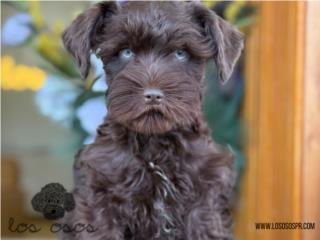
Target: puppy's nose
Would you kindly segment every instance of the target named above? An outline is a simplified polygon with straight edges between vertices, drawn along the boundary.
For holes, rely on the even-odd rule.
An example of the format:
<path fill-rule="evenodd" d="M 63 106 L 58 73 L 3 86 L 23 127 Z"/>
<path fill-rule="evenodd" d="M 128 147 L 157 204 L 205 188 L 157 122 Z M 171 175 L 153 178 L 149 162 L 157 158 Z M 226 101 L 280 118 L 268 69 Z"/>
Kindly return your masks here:
<path fill-rule="evenodd" d="M 151 104 L 160 104 L 164 96 L 161 90 L 157 89 L 145 89 L 143 95 L 144 93 L 144 98 L 146 103 Z"/>

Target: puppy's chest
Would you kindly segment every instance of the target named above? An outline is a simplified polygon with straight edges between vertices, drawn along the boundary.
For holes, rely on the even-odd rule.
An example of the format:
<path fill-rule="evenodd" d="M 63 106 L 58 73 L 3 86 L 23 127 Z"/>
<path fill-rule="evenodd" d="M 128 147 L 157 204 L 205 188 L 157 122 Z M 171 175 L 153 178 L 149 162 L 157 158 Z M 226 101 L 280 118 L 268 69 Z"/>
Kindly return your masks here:
<path fill-rule="evenodd" d="M 185 185 L 183 181 L 187 178 L 190 178 L 190 171 L 188 171 L 185 162 L 184 156 L 179 155 L 169 148 L 163 148 L 159 147 L 158 150 L 153 151 L 147 146 L 145 151 L 140 153 L 135 156 L 135 160 L 136 164 L 140 167 L 144 178 L 140 186 L 141 187 L 141 191 L 145 192 L 145 187 L 150 188 L 153 195 L 152 197 L 162 198 L 164 201 L 181 202 L 185 198 L 184 194 L 193 190 L 194 186 L 194 182 L 190 181 L 189 185 Z M 157 149 L 153 147 L 152 149 Z"/>
<path fill-rule="evenodd" d="M 135 235 L 147 236 L 152 233 L 154 239 L 160 236 L 181 236 L 184 223 L 184 218 L 192 204 L 196 199 L 195 191 L 197 184 L 193 182 L 190 173 L 184 165 L 184 159 L 181 159 L 181 155 L 172 154 L 171 149 L 158 149 L 158 151 L 147 151 L 138 153 L 130 160 L 130 164 L 127 171 L 131 170 L 130 174 L 126 174 L 122 181 L 118 182 L 117 186 L 119 197 L 126 195 L 121 214 L 120 215 L 124 224 L 129 226 L 129 232 Z M 138 220 L 139 228 L 135 227 Z"/>
<path fill-rule="evenodd" d="M 171 164 L 171 169 L 156 158 L 152 159 L 144 160 L 144 177 L 141 182 L 140 186 L 137 186 L 137 191 L 133 192 L 132 191 L 127 210 L 129 214 L 125 214 L 128 218 L 125 219 L 125 223 L 129 226 L 131 226 L 130 231 L 135 236 L 149 236 L 153 239 L 157 239 L 160 237 L 164 237 L 168 240 L 170 236 L 175 236 L 175 238 L 182 235 L 183 221 L 185 215 L 188 211 L 188 205 L 193 201 L 190 197 L 192 194 L 188 196 L 187 192 L 193 191 L 193 184 L 187 185 L 182 184 L 183 173 L 179 171 L 173 166 Z M 138 218 L 141 221 L 138 228 L 133 227 L 137 221 Z"/>

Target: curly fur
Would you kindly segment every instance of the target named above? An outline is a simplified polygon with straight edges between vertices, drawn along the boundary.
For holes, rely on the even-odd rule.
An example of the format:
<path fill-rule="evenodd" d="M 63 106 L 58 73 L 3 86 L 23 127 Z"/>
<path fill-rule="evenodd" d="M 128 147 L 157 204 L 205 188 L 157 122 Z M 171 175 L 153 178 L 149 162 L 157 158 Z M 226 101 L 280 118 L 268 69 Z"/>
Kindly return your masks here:
<path fill-rule="evenodd" d="M 103 61 L 108 79 L 109 90 L 107 95 L 109 115 L 97 131 L 97 138 L 93 144 L 85 146 L 76 156 L 75 169 L 75 185 L 74 194 L 77 208 L 66 216 L 64 222 L 72 225 L 77 223 L 90 224 L 98 230 L 94 232 L 68 233 L 62 235 L 62 239 L 151 240 L 149 239 L 187 240 L 232 239 L 231 228 L 230 202 L 234 178 L 232 169 L 233 157 L 229 150 L 213 142 L 201 112 L 201 104 L 205 63 L 210 58 L 214 59 L 219 70 L 219 79 L 224 82 L 229 76 L 242 48 L 242 35 L 234 28 L 198 3 L 164 2 L 128 2 L 120 5 L 113 2 L 103 2 L 89 9 L 79 16 L 64 33 L 63 40 L 66 47 L 75 58 L 85 79 L 88 72 L 90 51 L 95 51 Z M 159 88 L 164 94 L 164 100 L 157 106 L 146 105 L 143 96 L 144 88 Z M 122 60 L 118 52 L 125 48 L 131 48 L 135 54 L 133 60 Z M 173 52 L 177 49 L 188 51 L 189 59 L 183 62 L 175 60 Z"/>

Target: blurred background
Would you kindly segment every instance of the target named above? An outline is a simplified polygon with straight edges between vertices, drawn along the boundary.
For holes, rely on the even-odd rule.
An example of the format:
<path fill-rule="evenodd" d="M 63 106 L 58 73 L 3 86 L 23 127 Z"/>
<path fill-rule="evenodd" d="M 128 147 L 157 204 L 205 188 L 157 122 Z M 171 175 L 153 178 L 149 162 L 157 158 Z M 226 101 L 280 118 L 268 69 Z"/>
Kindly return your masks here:
<path fill-rule="evenodd" d="M 317 239 L 320 235 L 320 135 L 320 72 L 317 66 L 320 61 L 320 2 L 240 1 L 204 1 L 206 5 L 222 17 L 238 27 L 246 36 L 246 46 L 241 58 L 228 84 L 222 85 L 216 80 L 216 70 L 212 63 L 208 64 L 206 77 L 207 85 L 203 108 L 214 138 L 218 142 L 228 146 L 235 152 L 238 177 L 236 189 L 237 199 L 234 210 L 236 239 Z M 81 12 L 92 5 L 95 1 L 9 1 L 1 1 L 1 8 L 1 164 L 1 237 L 6 238 L 57 238 L 50 231 L 51 221 L 45 219 L 31 208 L 30 200 L 46 183 L 59 182 L 70 192 L 73 185 L 72 167 L 75 152 L 82 146 L 93 141 L 96 129 L 107 112 L 105 94 L 107 88 L 101 62 L 95 55 L 91 55 L 91 71 L 86 81 L 81 81 L 77 68 L 63 47 L 60 39 L 63 29 Z M 315 222 L 316 230 L 256 230 L 255 222 Z M 41 225 L 42 230 L 36 233 L 11 231 L 20 223 Z M 9 218 L 14 218 L 13 229 L 10 223 Z"/>

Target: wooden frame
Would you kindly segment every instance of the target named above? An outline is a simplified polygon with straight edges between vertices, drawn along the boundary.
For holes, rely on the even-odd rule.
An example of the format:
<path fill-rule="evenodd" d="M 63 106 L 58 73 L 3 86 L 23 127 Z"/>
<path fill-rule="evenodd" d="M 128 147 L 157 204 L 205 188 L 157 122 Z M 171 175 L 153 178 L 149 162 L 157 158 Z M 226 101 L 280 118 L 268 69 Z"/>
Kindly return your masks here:
<path fill-rule="evenodd" d="M 309 222 L 316 222 L 316 227 L 315 231 L 303 231 L 302 234 L 304 240 L 315 239 L 313 240 L 319 239 L 320 233 L 320 228 L 319 224 L 320 216 L 320 136 L 320 70 L 319 66 L 320 58 L 320 17 L 320 2 L 308 2 L 306 12 L 306 29 L 305 52 L 305 72 L 304 77 L 305 81 L 304 96 L 304 135 L 303 158 L 302 198 L 302 221 Z"/>
<path fill-rule="evenodd" d="M 246 48 L 246 88 L 244 106 L 244 118 L 247 128 L 247 136 L 246 149 L 247 163 L 241 186 L 241 194 L 236 215 L 236 239 L 243 240 L 285 239 L 296 240 L 301 239 L 301 230 L 255 230 L 255 223 L 264 222 L 301 222 L 302 209 L 301 204 L 301 191 L 303 136 L 303 100 L 304 58 L 305 2 L 270 2 L 258 2 L 258 14 L 256 23 L 247 39 Z"/>

